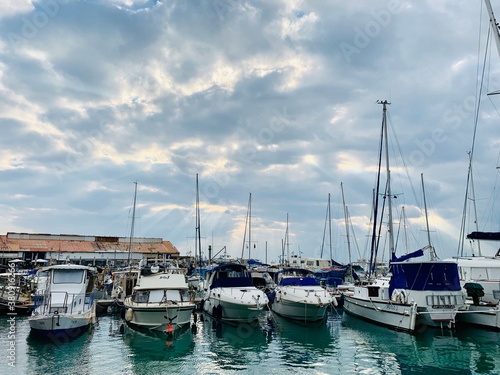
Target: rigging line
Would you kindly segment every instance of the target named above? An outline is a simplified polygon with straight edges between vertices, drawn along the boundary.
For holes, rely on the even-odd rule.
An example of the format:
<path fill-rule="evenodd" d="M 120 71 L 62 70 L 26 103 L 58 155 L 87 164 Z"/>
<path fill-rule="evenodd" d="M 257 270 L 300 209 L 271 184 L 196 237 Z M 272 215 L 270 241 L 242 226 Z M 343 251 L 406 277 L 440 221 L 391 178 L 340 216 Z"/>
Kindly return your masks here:
<path fill-rule="evenodd" d="M 478 124 L 479 110 L 481 102 L 481 93 L 483 89 L 485 68 L 486 64 L 486 60 L 488 55 L 488 48 L 486 48 L 483 60 L 483 65 L 479 89 L 476 93 L 479 92 L 476 96 L 477 97 L 475 114 L 474 119 L 474 125 L 473 132 L 472 143 L 469 156 L 469 163 L 468 172 L 466 180 L 466 186 L 465 193 L 464 204 L 462 212 L 462 218 L 460 232 L 459 242 L 457 251 L 457 255 L 463 255 L 465 237 L 467 204 L 468 203 L 469 187 L 471 179 L 473 157 Z M 486 45 L 488 45 L 490 40 L 491 28 L 488 28 L 487 39 Z"/>
<path fill-rule="evenodd" d="M 358 256 L 358 258 L 361 258 L 361 255 L 359 247 L 356 236 L 354 230 L 352 220 L 352 218 L 348 212 L 349 221 L 349 225 L 352 235 L 352 236 L 354 240 L 355 246 L 357 250 Z"/>
<path fill-rule="evenodd" d="M 394 139 L 400 156 L 401 156 L 401 160 L 407 177 L 416 203 L 419 207 L 421 206 L 420 202 L 416 193 L 416 189 L 414 188 L 412 180 L 410 177 L 409 173 L 409 169 L 403 157 L 402 149 L 394 127 L 390 113 L 389 114 L 389 123 L 391 127 L 391 134 Z M 397 165 L 397 160 L 395 157 L 395 161 Z"/>
<path fill-rule="evenodd" d="M 326 233 L 327 222 L 329 214 L 329 212 L 330 208 L 328 204 L 327 207 L 325 221 L 324 227 L 322 244 L 321 248 L 320 257 L 321 259 L 323 257 L 323 253 L 325 241 Z M 328 195 L 329 199 L 330 197 L 330 192 Z"/>

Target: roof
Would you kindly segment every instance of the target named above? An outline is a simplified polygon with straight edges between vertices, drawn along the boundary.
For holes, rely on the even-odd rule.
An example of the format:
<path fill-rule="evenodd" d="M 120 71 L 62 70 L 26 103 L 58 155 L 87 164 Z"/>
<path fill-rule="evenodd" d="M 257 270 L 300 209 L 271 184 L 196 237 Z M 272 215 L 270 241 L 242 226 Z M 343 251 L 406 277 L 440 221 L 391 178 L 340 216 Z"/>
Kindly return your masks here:
<path fill-rule="evenodd" d="M 165 254 L 178 255 L 179 251 L 170 241 L 166 241 L 160 238 L 134 238 L 130 243 L 130 238 L 122 237 L 89 236 L 71 235 L 33 234 L 8 232 L 6 235 L 0 235 L 0 252 L 17 252 L 21 251 L 42 252 L 59 252 L 63 253 L 72 252 L 87 252 L 89 253 L 110 251 L 127 252 L 130 244 L 132 253 L 155 254 Z"/>

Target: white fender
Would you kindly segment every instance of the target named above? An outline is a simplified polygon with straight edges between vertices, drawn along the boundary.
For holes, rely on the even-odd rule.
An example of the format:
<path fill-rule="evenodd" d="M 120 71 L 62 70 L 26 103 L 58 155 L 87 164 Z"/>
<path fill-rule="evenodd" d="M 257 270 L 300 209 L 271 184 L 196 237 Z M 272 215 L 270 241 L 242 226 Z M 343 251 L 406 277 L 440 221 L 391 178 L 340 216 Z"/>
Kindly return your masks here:
<path fill-rule="evenodd" d="M 133 318 L 133 310 L 134 309 L 131 308 L 127 309 L 127 310 L 125 314 L 125 320 L 127 321 L 131 321 Z"/>

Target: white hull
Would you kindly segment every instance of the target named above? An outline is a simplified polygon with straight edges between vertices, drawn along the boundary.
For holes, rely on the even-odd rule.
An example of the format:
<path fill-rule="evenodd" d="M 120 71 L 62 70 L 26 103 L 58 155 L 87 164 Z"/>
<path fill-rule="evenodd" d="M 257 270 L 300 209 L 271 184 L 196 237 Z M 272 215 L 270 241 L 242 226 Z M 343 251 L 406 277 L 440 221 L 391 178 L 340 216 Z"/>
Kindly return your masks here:
<path fill-rule="evenodd" d="M 271 306 L 271 310 L 277 314 L 288 318 L 306 322 L 322 320 L 324 317 L 327 309 L 333 302 L 334 297 L 326 290 L 320 287 L 311 287 L 284 286 L 275 288 L 276 294 L 275 300 Z"/>
<path fill-rule="evenodd" d="M 457 316 L 457 322 L 465 324 L 470 325 L 480 326 L 484 328 L 500 329 L 500 309 L 499 305 L 495 305 L 495 306 L 483 304 L 479 305 L 474 305 L 470 304 L 468 311 L 461 312 Z"/>
<path fill-rule="evenodd" d="M 412 332 L 415 330 L 417 321 L 417 309 L 416 304 L 399 304 L 388 301 L 378 301 L 361 299 L 353 296 L 345 295 L 344 298 L 344 311 L 354 316 L 395 329 Z"/>
<path fill-rule="evenodd" d="M 92 310 L 85 313 L 79 314 L 56 314 L 40 315 L 34 316 L 29 319 L 30 328 L 37 333 L 46 335 L 51 333 L 54 334 L 59 332 L 72 333 L 77 334 L 81 333 L 95 322 L 95 311 Z"/>
<path fill-rule="evenodd" d="M 484 296 L 481 297 L 481 301 L 489 303 L 500 303 L 500 258 L 496 257 L 459 257 L 450 259 L 452 261 L 456 262 L 459 270 L 460 280 L 462 287 L 467 283 L 471 282 L 480 284 L 483 288 Z"/>
<path fill-rule="evenodd" d="M 169 324 L 174 328 L 190 323 L 192 313 L 195 307 L 195 303 L 179 302 L 176 304 L 139 304 L 131 302 L 128 297 L 125 302 L 125 319 L 128 325 L 135 327 L 145 328 L 150 330 L 163 331 L 167 330 Z"/>
<path fill-rule="evenodd" d="M 267 296 L 261 291 L 256 288 L 244 287 L 245 288 L 232 287 L 228 288 L 214 288 L 208 292 L 203 302 L 203 310 L 216 318 L 228 321 L 239 322 L 250 322 L 256 320 L 268 302 Z M 221 309 L 219 315 L 216 309 Z"/>
<path fill-rule="evenodd" d="M 44 289 L 39 290 L 35 296 L 35 306 L 31 316 L 28 319 L 30 325 L 31 331 L 37 334 L 48 335 L 62 333 L 68 334 L 71 337 L 75 337 L 79 334 L 83 333 L 85 329 L 96 321 L 96 307 L 94 298 L 92 293 L 86 293 L 92 276 L 93 268 L 79 265 L 66 264 L 64 265 L 56 265 L 43 268 L 41 272 L 47 272 L 47 282 Z"/>

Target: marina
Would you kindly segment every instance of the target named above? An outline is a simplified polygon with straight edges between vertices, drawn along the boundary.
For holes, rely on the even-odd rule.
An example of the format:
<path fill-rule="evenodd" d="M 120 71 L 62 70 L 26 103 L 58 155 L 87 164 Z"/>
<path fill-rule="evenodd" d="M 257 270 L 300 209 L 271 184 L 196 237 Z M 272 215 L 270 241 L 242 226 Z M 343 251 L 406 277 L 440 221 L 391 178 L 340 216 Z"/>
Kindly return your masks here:
<path fill-rule="evenodd" d="M 266 317 L 267 312 L 263 312 L 257 322 L 237 324 L 216 323 L 202 311 L 198 315 L 197 322 L 185 327 L 170 338 L 163 332 L 144 332 L 124 327 L 119 315 L 101 315 L 92 329 L 72 340 L 60 337 L 47 341 L 30 334 L 28 318 L 18 316 L 15 321 L 15 366 L 9 366 L 9 340 L 6 339 L 10 329 L 9 317 L 0 317 L 0 366 L 3 374 L 157 374 L 161 373 L 182 374 L 287 374 L 291 371 L 301 374 L 432 374 L 440 372 L 452 374 L 497 374 L 500 363 L 499 332 L 469 328 L 455 331 L 427 329 L 414 335 L 379 327 L 333 309 L 328 311 L 325 321 L 321 324 L 302 324 L 277 317 L 270 322 Z"/>

